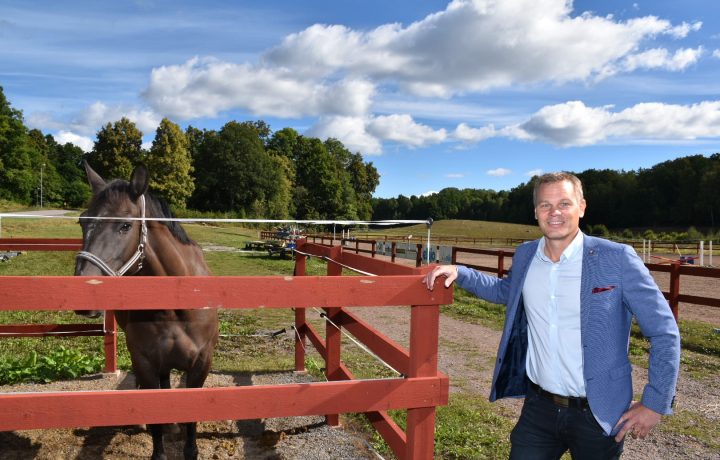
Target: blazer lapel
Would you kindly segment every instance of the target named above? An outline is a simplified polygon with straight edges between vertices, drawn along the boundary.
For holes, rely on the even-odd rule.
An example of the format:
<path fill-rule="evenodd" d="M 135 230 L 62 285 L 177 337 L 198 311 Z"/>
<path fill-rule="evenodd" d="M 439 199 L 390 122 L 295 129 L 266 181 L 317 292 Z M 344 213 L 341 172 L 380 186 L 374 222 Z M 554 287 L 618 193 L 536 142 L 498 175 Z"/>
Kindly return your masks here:
<path fill-rule="evenodd" d="M 597 280 L 600 273 L 598 251 L 597 245 L 594 238 L 584 234 L 583 245 L 583 256 L 581 280 L 580 298 L 581 318 L 581 333 L 587 330 L 590 313 L 590 298 L 594 281 Z"/>

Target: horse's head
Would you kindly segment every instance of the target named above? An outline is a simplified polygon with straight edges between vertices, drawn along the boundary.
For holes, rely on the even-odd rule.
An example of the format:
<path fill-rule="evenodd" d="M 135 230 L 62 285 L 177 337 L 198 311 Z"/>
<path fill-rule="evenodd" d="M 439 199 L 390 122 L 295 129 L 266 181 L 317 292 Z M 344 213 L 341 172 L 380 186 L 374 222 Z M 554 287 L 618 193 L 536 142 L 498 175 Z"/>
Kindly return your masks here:
<path fill-rule="evenodd" d="M 145 221 L 132 218 L 145 218 L 145 193 L 148 187 L 148 171 L 142 164 L 134 169 L 130 181 L 116 180 L 108 183 L 85 162 L 87 177 L 92 189 L 93 195 L 88 210 L 82 213 L 79 219 L 83 234 L 83 250 L 77 255 L 75 271 L 75 276 L 120 276 L 137 272 L 142 268 L 147 231 Z M 78 311 L 79 314 L 96 317 L 100 313 L 93 311 Z"/>

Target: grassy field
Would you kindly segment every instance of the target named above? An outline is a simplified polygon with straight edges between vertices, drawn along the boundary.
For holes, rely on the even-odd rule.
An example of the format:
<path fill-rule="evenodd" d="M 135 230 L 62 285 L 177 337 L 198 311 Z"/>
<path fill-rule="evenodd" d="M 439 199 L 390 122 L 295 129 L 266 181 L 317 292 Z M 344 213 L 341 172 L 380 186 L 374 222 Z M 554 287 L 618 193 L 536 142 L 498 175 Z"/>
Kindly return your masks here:
<path fill-rule="evenodd" d="M 286 371 L 293 368 L 292 340 L 283 335 L 272 338 L 271 333 L 292 325 L 293 319 L 291 310 L 265 309 L 261 310 L 224 310 L 220 312 L 222 336 L 215 355 L 214 370 L 220 372 L 265 372 Z M 436 458 L 506 458 L 509 450 L 507 435 L 514 422 L 493 405 L 474 395 L 453 393 L 448 406 L 439 408 L 437 417 Z M 0 339 L 0 380 L 4 374 L 22 378 L 22 370 L 33 364 L 38 365 L 35 377 L 47 378 L 49 363 L 62 364 L 80 363 L 80 369 L 99 370 L 101 365 L 101 338 Z M 720 337 L 705 323 L 681 321 L 680 327 L 683 333 L 683 371 L 698 378 L 706 378 L 720 372 Z M 225 251 L 206 252 L 207 260 L 214 274 L 247 276 L 286 275 L 293 273 L 293 261 L 265 255 Z M 29 252 L 0 265 L 0 276 L 15 275 L 71 275 L 74 267 L 74 252 Z M 75 219 L 2 219 L 3 237 L 80 237 L 80 231 Z M 502 324 L 505 308 L 481 301 L 458 288 L 454 304 L 443 307 L 443 314 L 498 330 Z M 243 248 L 246 241 L 258 239 L 258 231 L 232 225 L 189 224 L 184 226 L 192 238 L 202 245 L 210 244 L 227 248 Z M 532 227 L 465 221 L 441 221 L 433 224 L 433 234 L 517 237 L 535 237 L 529 232 Z M 361 378 L 386 377 L 390 372 L 344 338 L 343 358 L 351 371 Z M 29 312 L 0 312 L 0 324 L 73 323 L 89 321 L 71 313 Z M 708 427 L 705 419 L 698 420 L 692 413 L 674 419 L 674 429 L 695 433 L 697 426 L 707 428 L 710 443 L 718 428 Z M 648 344 L 635 330 L 631 343 L 632 359 L 637 365 L 646 366 Z M 321 378 L 322 361 L 316 353 L 309 353 L 305 365 L 316 377 Z M 325 274 L 325 264 L 312 257 L 307 264 L 308 275 Z M 131 362 L 123 345 L 118 347 L 119 367 L 128 370 Z M 360 417 L 348 416 L 347 424 L 371 433 L 369 426 Z M 310 320 L 321 332 L 324 328 L 323 321 L 316 312 L 308 311 Z M 374 442 L 379 450 L 387 455 L 387 449 L 376 437 Z M 394 414 L 400 425 L 404 423 L 403 412 Z M 389 232 L 399 231 L 409 232 L 407 228 L 385 230 Z M 410 232 L 424 231 L 424 226 L 418 226 Z"/>
<path fill-rule="evenodd" d="M 533 226 L 498 222 L 463 220 L 439 220 L 432 223 L 431 237 L 436 236 L 479 238 L 508 238 L 529 239 L 536 238 L 541 235 L 537 226 Z M 354 235 L 361 238 L 365 232 L 373 235 L 382 234 L 407 237 L 411 235 L 424 238 L 427 233 L 427 227 L 424 223 L 415 225 L 389 228 L 377 228 L 355 231 Z"/>

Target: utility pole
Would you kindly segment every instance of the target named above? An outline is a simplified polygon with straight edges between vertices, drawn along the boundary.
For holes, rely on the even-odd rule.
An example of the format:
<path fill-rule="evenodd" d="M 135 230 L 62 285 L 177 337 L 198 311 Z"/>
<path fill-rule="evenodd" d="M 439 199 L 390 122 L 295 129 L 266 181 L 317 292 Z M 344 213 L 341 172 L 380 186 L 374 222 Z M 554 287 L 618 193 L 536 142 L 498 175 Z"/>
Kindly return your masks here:
<path fill-rule="evenodd" d="M 42 210 L 43 206 L 43 171 L 45 166 L 45 162 L 41 164 L 40 179 L 40 207 Z"/>

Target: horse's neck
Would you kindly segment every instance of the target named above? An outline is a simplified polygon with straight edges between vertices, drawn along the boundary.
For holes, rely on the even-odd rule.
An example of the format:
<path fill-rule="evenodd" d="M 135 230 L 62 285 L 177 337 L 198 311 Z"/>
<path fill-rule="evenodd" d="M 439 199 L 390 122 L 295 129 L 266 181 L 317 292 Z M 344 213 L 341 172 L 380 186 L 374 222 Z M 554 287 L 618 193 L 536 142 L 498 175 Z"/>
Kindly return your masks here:
<path fill-rule="evenodd" d="M 166 226 L 155 221 L 148 229 L 148 240 L 145 251 L 146 252 L 143 273 L 158 276 L 176 276 L 209 275 L 210 273 L 202 254 L 202 250 L 194 244 L 187 245 L 177 240 Z"/>

